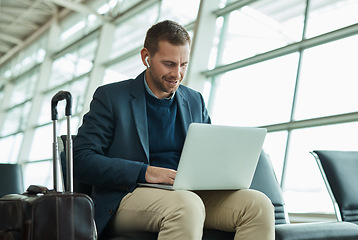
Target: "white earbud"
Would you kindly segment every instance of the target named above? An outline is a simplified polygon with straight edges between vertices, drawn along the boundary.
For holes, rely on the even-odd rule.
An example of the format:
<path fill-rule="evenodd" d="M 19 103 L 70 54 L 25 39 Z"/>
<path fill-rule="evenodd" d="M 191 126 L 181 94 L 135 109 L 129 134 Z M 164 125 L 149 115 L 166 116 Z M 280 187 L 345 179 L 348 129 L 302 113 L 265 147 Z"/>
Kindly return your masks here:
<path fill-rule="evenodd" d="M 150 66 L 148 62 L 148 55 L 145 59 L 145 61 L 147 65 L 148 69 Z"/>

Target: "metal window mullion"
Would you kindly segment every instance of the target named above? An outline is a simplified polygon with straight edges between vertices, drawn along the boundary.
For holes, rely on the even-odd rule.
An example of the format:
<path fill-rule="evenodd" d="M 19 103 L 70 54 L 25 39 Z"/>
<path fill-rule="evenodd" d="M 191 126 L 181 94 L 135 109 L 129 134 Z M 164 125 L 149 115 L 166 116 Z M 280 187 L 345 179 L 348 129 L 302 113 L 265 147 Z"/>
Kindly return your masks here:
<path fill-rule="evenodd" d="M 143 0 L 141 1 L 125 11 L 114 18 L 115 19 L 111 22 L 116 25 L 118 24 L 118 23 L 126 21 L 128 19 L 132 18 L 133 16 L 141 14 L 141 12 L 153 6 L 154 4 L 163 2 L 161 1 L 163 0 Z"/>
<path fill-rule="evenodd" d="M 351 113 L 336 114 L 336 115 L 314 118 L 306 119 L 302 120 L 294 121 L 269 125 L 261 126 L 259 127 L 267 128 L 268 132 L 275 132 L 287 130 L 291 130 L 298 129 L 314 127 L 325 126 L 329 125 L 356 122 L 358 121 L 358 112 L 349 112 Z"/>
<path fill-rule="evenodd" d="M 275 58 L 293 53 L 298 51 L 303 50 L 317 46 L 323 44 L 344 38 L 352 36 L 358 34 L 358 23 L 337 30 L 314 37 L 309 39 L 305 39 L 301 41 L 276 49 L 270 51 L 265 53 L 259 54 L 255 56 L 229 64 L 220 66 L 213 69 L 202 72 L 203 76 L 209 77 L 227 72 L 251 65 L 268 60 Z"/>
<path fill-rule="evenodd" d="M 257 1 L 258 0 L 238 0 L 238 1 L 231 3 L 227 5 L 223 8 L 218 9 L 214 11 L 213 10 L 213 14 L 217 16 L 218 17 L 226 15 L 240 8 Z"/>
<path fill-rule="evenodd" d="M 299 87 L 300 76 L 301 70 L 302 56 L 303 50 L 301 47 L 299 50 L 299 56 L 297 70 L 296 74 L 296 78 L 292 103 L 290 118 L 290 122 L 292 122 L 294 117 L 296 106 L 297 95 Z M 290 151 L 290 147 L 292 132 L 292 130 L 288 129 L 287 134 L 286 144 L 284 157 L 282 170 L 280 186 L 281 186 L 281 189 L 284 189 L 286 181 L 287 166 L 288 158 Z M 309 7 L 309 0 L 306 0 L 306 6 L 304 16 L 304 22 L 302 32 L 302 36 L 301 40 L 303 41 L 305 38 L 307 23 Z"/>
<path fill-rule="evenodd" d="M 230 15 L 224 15 L 223 18 L 223 23 L 220 34 L 220 39 L 217 50 L 217 54 L 215 66 L 219 66 L 222 62 L 224 46 L 224 43 L 226 39 L 227 35 L 228 23 L 229 23 Z M 210 82 L 211 86 L 208 101 L 207 108 L 209 112 L 211 112 L 215 101 L 215 94 L 217 89 L 216 87 L 216 83 L 218 79 L 220 76 L 215 76 L 210 78 Z"/>

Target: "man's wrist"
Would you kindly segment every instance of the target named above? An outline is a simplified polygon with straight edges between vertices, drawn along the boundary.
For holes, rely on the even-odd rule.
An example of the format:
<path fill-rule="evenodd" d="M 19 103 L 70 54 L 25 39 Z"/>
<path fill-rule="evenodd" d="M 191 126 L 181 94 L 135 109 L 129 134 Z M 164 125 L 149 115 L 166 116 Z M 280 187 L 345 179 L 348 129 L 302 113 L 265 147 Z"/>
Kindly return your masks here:
<path fill-rule="evenodd" d="M 147 169 L 147 167 L 150 165 L 146 164 L 143 164 L 141 167 L 141 169 L 138 176 L 137 182 L 140 183 L 147 183 L 146 178 L 145 180 L 145 176 Z"/>

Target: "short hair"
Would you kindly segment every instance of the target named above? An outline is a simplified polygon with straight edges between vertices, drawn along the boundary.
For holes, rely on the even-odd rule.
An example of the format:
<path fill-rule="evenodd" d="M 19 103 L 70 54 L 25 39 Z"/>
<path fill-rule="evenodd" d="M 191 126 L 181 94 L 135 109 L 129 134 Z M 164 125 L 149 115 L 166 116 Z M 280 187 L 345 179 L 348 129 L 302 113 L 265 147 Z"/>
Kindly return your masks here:
<path fill-rule="evenodd" d="M 165 20 L 154 25 L 147 31 L 146 36 L 144 43 L 144 47 L 148 50 L 151 55 L 155 55 L 158 50 L 158 44 L 160 40 L 165 40 L 174 45 L 184 45 L 187 43 L 191 44 L 191 40 L 189 34 L 184 27 L 177 23 L 173 21 L 169 20 Z"/>

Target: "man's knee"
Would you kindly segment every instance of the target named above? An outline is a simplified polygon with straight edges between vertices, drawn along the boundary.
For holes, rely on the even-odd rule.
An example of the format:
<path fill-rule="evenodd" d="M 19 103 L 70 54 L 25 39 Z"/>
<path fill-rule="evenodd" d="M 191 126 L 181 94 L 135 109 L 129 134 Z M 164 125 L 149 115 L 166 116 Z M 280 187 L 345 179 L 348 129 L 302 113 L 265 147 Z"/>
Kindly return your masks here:
<path fill-rule="evenodd" d="M 170 239 L 201 239 L 205 218 L 205 210 L 204 205 L 202 201 L 195 193 L 187 191 L 175 191 L 167 200 L 171 202 L 170 207 L 164 215 L 160 228 L 159 235 L 161 239 L 167 239 L 166 236 L 170 236 Z"/>
<path fill-rule="evenodd" d="M 186 220 L 187 221 L 192 221 L 194 220 L 198 222 L 202 222 L 203 223 L 205 219 L 205 208 L 203 203 L 199 196 L 198 197 L 195 193 L 188 191 L 175 191 L 172 195 L 170 200 L 172 203 L 173 208 L 169 214 L 170 217 L 181 218 Z"/>
<path fill-rule="evenodd" d="M 250 190 L 250 194 L 252 194 L 252 198 L 251 198 L 254 203 L 256 207 L 257 211 L 266 212 L 266 214 L 273 215 L 274 211 L 274 206 L 273 206 L 271 201 L 266 195 L 261 192 L 254 190 Z"/>
<path fill-rule="evenodd" d="M 239 196 L 245 198 L 246 206 L 246 213 L 250 218 L 254 218 L 257 221 L 262 223 L 266 223 L 269 225 L 275 221 L 274 216 L 274 207 L 271 202 L 271 201 L 266 195 L 261 192 L 254 190 L 241 190 L 239 191 L 244 191 L 240 194 L 245 196 Z"/>
<path fill-rule="evenodd" d="M 270 211 L 273 211 L 273 206 L 270 199 L 263 193 L 259 191 L 250 189 L 246 189 L 244 190 L 240 190 L 236 192 L 238 194 L 238 198 L 239 198 L 245 201 L 245 204 L 249 206 L 247 207 L 252 207 L 259 210 L 262 209 L 266 209 Z"/>

